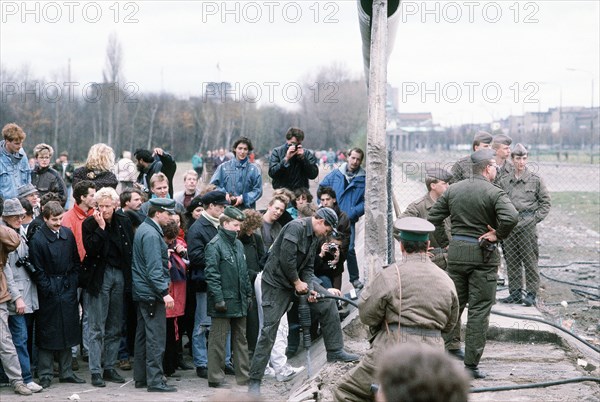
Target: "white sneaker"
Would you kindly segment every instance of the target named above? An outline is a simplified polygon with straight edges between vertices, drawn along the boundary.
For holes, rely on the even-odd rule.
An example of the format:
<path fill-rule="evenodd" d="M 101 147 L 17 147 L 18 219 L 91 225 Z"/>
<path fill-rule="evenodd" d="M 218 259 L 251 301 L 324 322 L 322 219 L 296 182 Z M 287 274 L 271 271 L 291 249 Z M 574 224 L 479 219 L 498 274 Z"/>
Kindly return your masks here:
<path fill-rule="evenodd" d="M 14 392 L 20 395 L 31 395 L 32 393 L 32 391 L 27 388 L 24 383 L 20 382 L 18 382 L 13 385 Z"/>
<path fill-rule="evenodd" d="M 281 382 L 285 382 L 289 381 L 295 377 L 297 375 L 304 370 L 304 366 L 297 367 L 293 367 L 288 364 L 286 364 L 286 365 L 276 376 L 277 381 Z"/>
<path fill-rule="evenodd" d="M 26 386 L 28 389 L 34 393 L 36 393 L 42 391 L 43 387 L 32 381 L 28 383 L 27 382 Z"/>
<path fill-rule="evenodd" d="M 264 377 L 267 378 L 275 378 L 276 376 L 275 370 L 272 367 L 268 366 L 265 368 Z"/>

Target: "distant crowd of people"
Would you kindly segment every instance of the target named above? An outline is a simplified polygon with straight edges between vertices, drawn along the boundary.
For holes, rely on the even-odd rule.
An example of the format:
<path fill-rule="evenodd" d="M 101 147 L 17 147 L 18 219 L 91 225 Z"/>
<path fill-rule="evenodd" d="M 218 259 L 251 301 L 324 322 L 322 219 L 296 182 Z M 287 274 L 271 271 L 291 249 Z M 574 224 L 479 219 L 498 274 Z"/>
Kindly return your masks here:
<path fill-rule="evenodd" d="M 113 149 L 104 143 L 91 146 L 84 166 L 75 168 L 64 151 L 51 167 L 54 150 L 47 143 L 34 146 L 31 167 L 23 147 L 27 135 L 17 124 L 6 124 L 0 144 L 0 195 L 3 208 L 0 224 L 0 332 L 11 334 L 0 341 L 1 360 L 6 379 L 18 394 L 25 395 L 50 387 L 55 375 L 61 382 L 82 383 L 87 381 L 76 375 L 78 354 L 88 363 L 91 385 L 105 388 L 106 382 L 125 383 L 122 371 L 133 370 L 134 386 L 152 392 L 173 392 L 178 389 L 167 381 L 181 370 L 193 370 L 213 388 L 230 388 L 226 374 L 257 396 L 264 376 L 288 382 L 305 368 L 292 366 L 286 361 L 301 350 L 301 300 L 307 298 L 311 321 L 310 337 L 323 336 L 328 362 L 355 362 L 360 357 L 345 350 L 340 320 L 342 305 L 327 296 L 341 297 L 342 274 L 346 268 L 351 286 L 359 293 L 360 319 L 370 327 L 372 348 L 339 383 L 334 396 L 339 401 L 373 399 L 372 385 L 381 379 L 384 388 L 385 373 L 376 374 L 384 351 L 404 341 L 424 342 L 459 359 L 474 378 L 485 378 L 478 366 L 483 350 L 491 306 L 495 302 L 496 276 L 500 257 L 496 246 L 501 239 L 508 267 L 510 295 L 501 302 L 535 304 L 538 289 L 536 224 L 547 216 L 551 202 L 541 177 L 527 169 L 527 150 L 519 144 L 510 150 L 511 138 L 480 132 L 475 135 L 472 155 L 458 161 L 451 171 L 427 169 L 425 196 L 409 205 L 395 225 L 404 259 L 379 271 L 364 289 L 355 250 L 356 225 L 365 212 L 364 150 L 355 147 L 345 153 L 315 152 L 303 147 L 304 131 L 290 127 L 282 144 L 272 149 L 265 161 L 274 191 L 265 210 L 255 209 L 264 189 L 262 170 L 253 159 L 253 143 L 243 136 L 233 142 L 230 157 L 224 149 L 193 155 L 192 168 L 183 174 L 183 191 L 174 192 L 173 181 L 178 165 L 172 155 L 160 148 L 125 151 L 117 162 Z M 469 302 L 466 349 L 461 349 L 459 316 Z M 322 166 L 337 161 L 314 190 L 310 186 Z M 465 376 L 456 375 L 455 391 L 462 395 Z M 193 367 L 185 361 L 186 346 L 191 351 Z M 521 282 L 523 268 L 528 282 Z"/>

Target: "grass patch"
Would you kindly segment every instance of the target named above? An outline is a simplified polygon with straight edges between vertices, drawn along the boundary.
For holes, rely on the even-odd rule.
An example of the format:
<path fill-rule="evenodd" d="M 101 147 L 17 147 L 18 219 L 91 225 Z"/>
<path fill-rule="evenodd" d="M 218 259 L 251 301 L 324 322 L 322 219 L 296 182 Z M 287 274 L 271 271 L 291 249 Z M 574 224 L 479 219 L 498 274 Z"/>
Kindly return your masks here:
<path fill-rule="evenodd" d="M 586 226 L 595 231 L 600 233 L 600 194 L 592 192 L 551 192 L 552 204 L 552 209 L 556 208 L 561 210 L 561 212 L 574 216 Z"/>

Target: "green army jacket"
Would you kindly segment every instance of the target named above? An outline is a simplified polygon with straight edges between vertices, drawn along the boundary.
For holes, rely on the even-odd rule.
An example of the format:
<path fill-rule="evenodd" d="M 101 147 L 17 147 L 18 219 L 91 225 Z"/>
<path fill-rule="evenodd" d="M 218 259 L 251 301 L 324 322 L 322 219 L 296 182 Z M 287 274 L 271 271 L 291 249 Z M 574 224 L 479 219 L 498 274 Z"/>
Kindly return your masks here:
<path fill-rule="evenodd" d="M 481 175 L 474 175 L 472 180 L 463 180 L 450 186 L 446 191 L 437 201 L 430 210 L 428 220 L 439 228 L 446 217 L 450 216 L 452 236 L 459 235 L 477 238 L 489 231 L 488 225 L 495 229 L 499 240 L 505 239 L 517 223 L 518 219 L 518 214 L 505 191 L 491 183 Z"/>
<path fill-rule="evenodd" d="M 519 213 L 519 226 L 529 223 L 533 219 L 536 224 L 540 222 L 546 218 L 551 208 L 551 198 L 548 190 L 542 178 L 525 167 L 523 174 L 518 179 L 513 172 L 509 175 L 502 178 L 499 184 L 502 189 L 507 193 L 509 198 Z"/>

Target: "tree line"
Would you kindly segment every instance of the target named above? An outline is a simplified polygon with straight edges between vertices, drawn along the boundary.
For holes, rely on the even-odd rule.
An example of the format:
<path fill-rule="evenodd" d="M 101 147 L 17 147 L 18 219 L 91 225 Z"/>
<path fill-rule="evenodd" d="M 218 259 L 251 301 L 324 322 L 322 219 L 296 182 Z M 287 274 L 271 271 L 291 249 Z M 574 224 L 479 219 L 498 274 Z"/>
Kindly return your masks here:
<path fill-rule="evenodd" d="M 72 83 L 70 67 L 50 78 L 33 77 L 28 66 L 13 70 L 4 65 L 0 66 L 0 125 L 15 121 L 27 132 L 27 149 L 41 142 L 49 143 L 57 153 L 67 149 L 72 160 L 84 160 L 91 145 L 100 142 L 108 143 L 117 152 L 142 148 L 161 147 L 171 152 L 179 160 L 187 160 L 196 152 L 230 146 L 237 137 L 246 136 L 252 140 L 257 154 L 264 154 L 283 141 L 284 135 L 290 126 L 299 126 L 306 132 L 306 147 L 314 149 L 346 149 L 352 145 L 364 145 L 366 141 L 367 97 L 364 80 L 351 77 L 343 67 L 336 65 L 323 67 L 313 74 L 309 74 L 296 84 L 302 89 L 303 97 L 296 102 L 295 110 L 288 110 L 274 104 L 258 105 L 255 100 L 244 97 L 211 97 L 201 93 L 184 99 L 171 92 L 149 93 L 138 92 L 133 79 L 128 85 L 123 74 L 123 55 L 117 35 L 110 35 L 106 51 L 106 61 L 101 78 L 95 83 Z"/>

